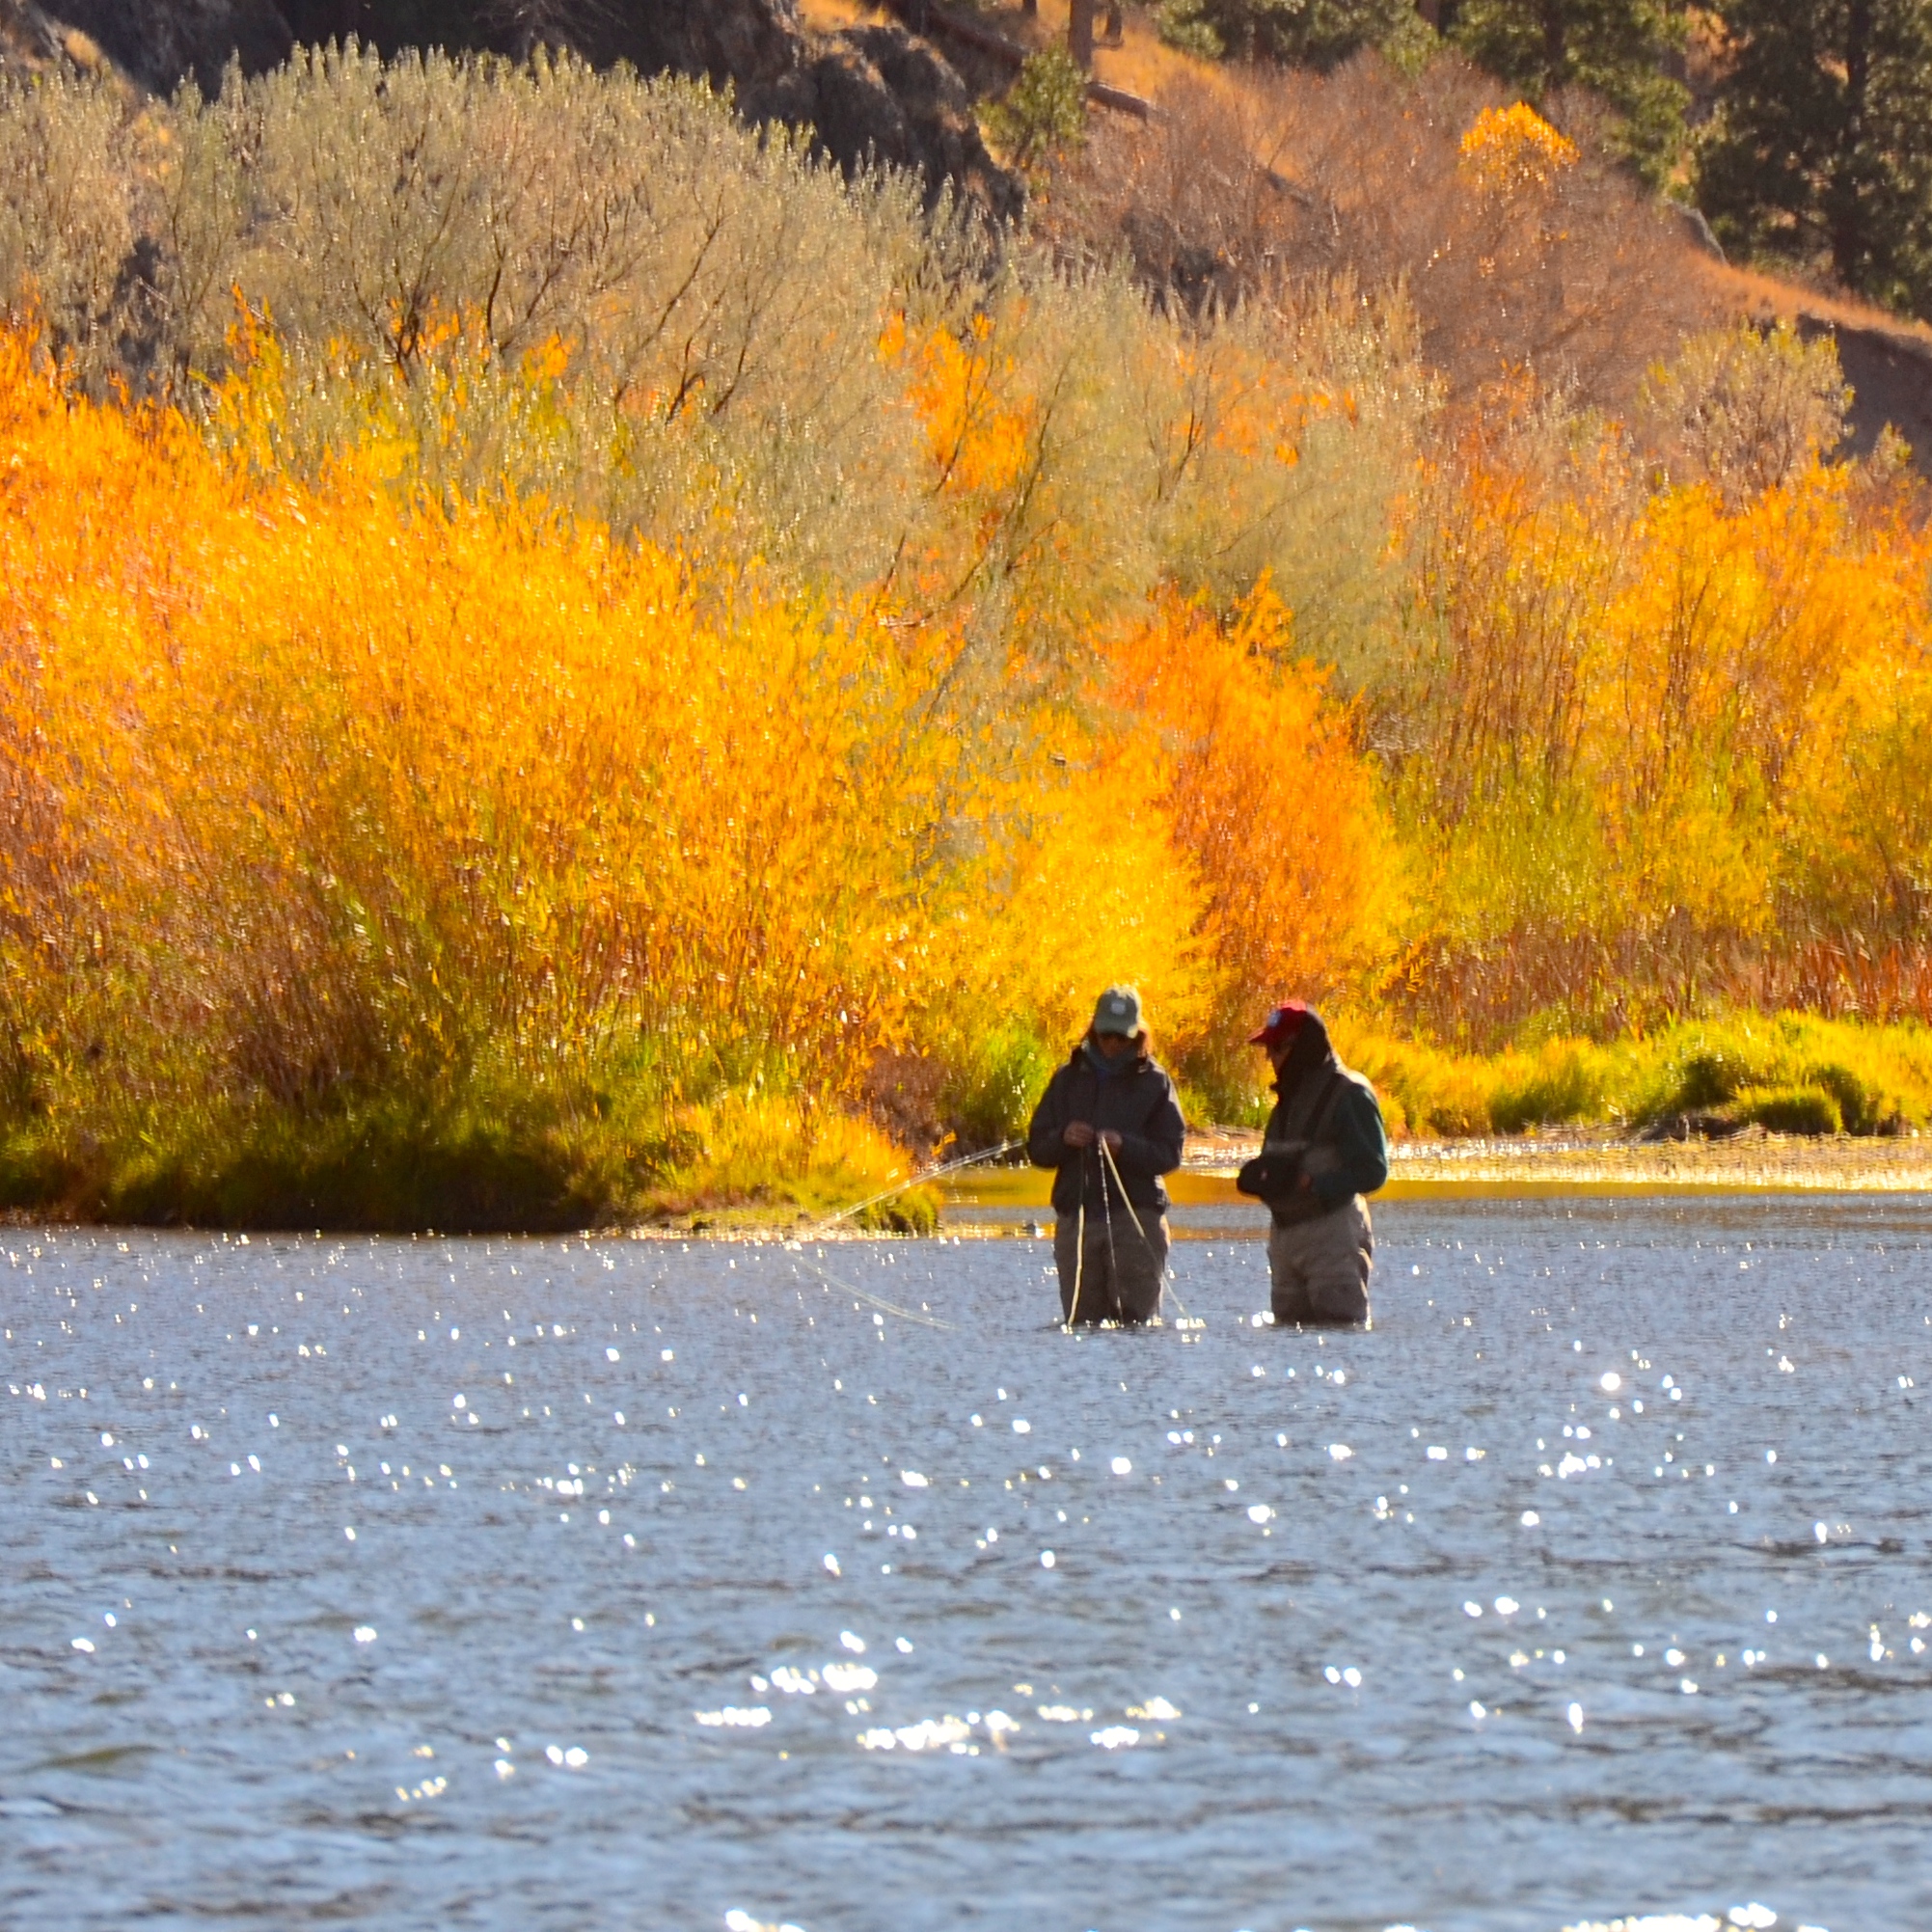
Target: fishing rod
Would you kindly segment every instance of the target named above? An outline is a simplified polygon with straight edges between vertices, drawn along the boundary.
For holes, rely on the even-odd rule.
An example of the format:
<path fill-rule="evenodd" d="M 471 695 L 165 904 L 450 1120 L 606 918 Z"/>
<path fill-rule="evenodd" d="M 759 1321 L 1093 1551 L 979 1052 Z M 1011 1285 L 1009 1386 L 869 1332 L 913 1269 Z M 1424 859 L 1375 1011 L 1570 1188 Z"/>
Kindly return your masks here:
<path fill-rule="evenodd" d="M 1077 1323 L 1083 1277 L 1085 1243 L 1086 1189 L 1085 1185 L 1086 1172 L 1084 1153 L 1079 1163 L 1080 1187 L 1076 1220 L 1075 1261 L 1075 1277 L 1070 1308 L 1064 1325 L 1065 1331 L 1071 1334 Z"/>
<path fill-rule="evenodd" d="M 1124 1320 L 1126 1313 L 1126 1304 L 1121 1290 L 1121 1283 L 1111 1217 L 1110 1196 L 1112 1191 L 1107 1183 L 1106 1174 L 1109 1169 L 1114 1175 L 1118 1185 L 1118 1169 L 1113 1160 L 1111 1150 L 1103 1132 L 1097 1129 L 1096 1134 L 1102 1168 L 1101 1188 L 1104 1232 L 1108 1260 L 1109 1283 L 1116 1309 Z M 1120 1189 L 1125 1203 L 1125 1189 L 1122 1185 Z"/>

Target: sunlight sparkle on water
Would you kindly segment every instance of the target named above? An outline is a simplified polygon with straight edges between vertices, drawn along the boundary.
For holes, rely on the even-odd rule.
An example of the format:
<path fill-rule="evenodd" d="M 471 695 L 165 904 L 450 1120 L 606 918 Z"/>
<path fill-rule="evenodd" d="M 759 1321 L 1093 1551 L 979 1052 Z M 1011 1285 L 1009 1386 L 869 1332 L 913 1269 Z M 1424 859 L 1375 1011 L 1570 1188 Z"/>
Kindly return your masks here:
<path fill-rule="evenodd" d="M 64 1902 L 96 1890 L 116 1910 L 83 1929 L 137 1922 L 169 1861 L 218 1858 L 213 1819 L 240 1820 L 280 1896 L 408 1897 L 410 1924 L 449 1917 L 439 1862 L 384 1836 L 406 1816 L 433 1824 L 483 1891 L 508 1896 L 511 1848 L 609 1918 L 637 1894 L 638 1872 L 679 1923 L 808 1927 L 890 1919 L 966 1931 L 951 1892 L 934 1893 L 908 1848 L 937 1818 L 960 1868 L 960 1894 L 996 1908 L 1010 1886 L 1051 1916 L 1181 1918 L 1225 1886 L 1293 1888 L 1312 1924 L 1368 1921 L 1351 1876 L 1374 1865 L 1420 1904 L 1453 1884 L 1487 1925 L 1530 1932 L 1617 1903 L 1568 1811 L 1580 1790 L 1628 1807 L 1624 1831 L 1709 1931 L 1911 1921 L 1914 1856 L 1882 1796 L 1899 1774 L 1875 1699 L 1921 1687 L 1932 1614 L 1913 1610 L 1899 1445 L 1912 1443 L 1932 1339 L 1911 1302 L 1924 1275 L 1916 1222 L 1880 1242 L 1808 1203 L 1745 1271 L 1711 1229 L 1738 1208 L 1421 1207 L 1377 1210 L 1388 1284 L 1374 1334 L 1300 1334 L 1251 1321 L 1260 1245 L 1176 1242 L 1177 1282 L 1199 1319 L 1183 1332 L 1066 1338 L 1049 1325 L 1051 1285 L 1028 1244 L 857 1241 L 832 1265 L 953 1326 L 875 1322 L 875 1309 L 821 1293 L 782 1250 L 673 1243 L 144 1239 L 139 1255 L 88 1255 L 82 1287 L 122 1268 L 121 1296 L 0 1269 L 13 1293 L 3 1384 L 22 1505 L 15 1575 L 60 1576 L 59 1589 L 0 1583 L 59 1741 L 35 1735 L 10 1774 L 9 1804 L 47 1805 L 48 1874 L 68 1873 Z M 1844 1823 L 1830 1870 L 1795 1837 L 1770 1906 L 1736 1906 L 1758 1786 L 1804 1767 Z M 1433 1835 L 1432 1863 L 1374 1838 L 1381 1753 L 1481 1754 L 1482 1779 L 1448 1781 L 1455 1831 Z M 193 1710 L 235 1741 L 206 1767 L 198 1810 L 143 1756 L 150 1724 Z M 1162 1847 L 1130 1897 L 1066 1869 L 1066 1815 Z M 115 1856 L 113 1816 L 63 1755 L 132 1749 L 114 1773 L 161 1824 L 149 1864 Z M 1759 1741 L 1689 1839 L 1669 1839 L 1672 1793 L 1697 1787 L 1711 1739 L 1746 1726 Z M 1324 1849 L 1235 1830 L 1232 1817 L 1305 1820 Z M 565 1775 L 611 1798 L 564 1826 L 552 1810 Z M 1809 1400 L 1821 1323 L 1833 1347 L 1831 1402 Z M 904 1825 L 861 1843 L 828 1820 L 890 1815 Z M 1722 1311 L 1695 1292 L 1706 1241 L 1725 1284 Z M 1410 1289 L 1405 1248 L 1428 1249 L 1429 1295 Z M 1762 1606 L 1766 1549 L 1780 1550 L 1775 1609 Z M 95 1847 L 77 1893 L 67 1839 Z"/>

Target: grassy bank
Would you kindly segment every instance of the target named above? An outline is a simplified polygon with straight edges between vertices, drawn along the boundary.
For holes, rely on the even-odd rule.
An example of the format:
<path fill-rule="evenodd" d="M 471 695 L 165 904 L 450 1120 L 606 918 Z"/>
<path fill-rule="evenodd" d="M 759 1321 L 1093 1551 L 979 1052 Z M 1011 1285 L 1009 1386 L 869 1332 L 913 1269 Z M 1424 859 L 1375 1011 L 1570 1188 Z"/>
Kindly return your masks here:
<path fill-rule="evenodd" d="M 1932 1030 L 1918 1022 L 1867 1025 L 1789 1013 L 1681 1023 L 1646 1036 L 1606 1044 L 1562 1037 L 1487 1055 L 1467 1055 L 1366 1030 L 1342 1029 L 1345 1054 L 1376 1083 L 1395 1131 L 1420 1137 L 1511 1135 L 1545 1127 L 1597 1126 L 1616 1130 L 1670 1130 L 1715 1138 L 1755 1125 L 1774 1133 L 1805 1135 L 1888 1135 L 1922 1129 L 1932 1117 Z"/>
<path fill-rule="evenodd" d="M 822 1115 L 795 1101 L 730 1095 L 700 1104 L 669 1104 L 649 1092 L 518 1090 L 503 1084 L 411 1097 L 379 1097 L 310 1110 L 267 1106 L 183 1110 L 147 1118 L 54 1118 L 15 1123 L 0 1139 L 0 1211 L 69 1220 L 254 1229 L 327 1228 L 338 1231 L 536 1232 L 647 1223 L 705 1226 L 814 1224 L 891 1188 L 913 1171 L 910 1158 L 869 1124 L 839 1114 Z M 924 1233 L 936 1222 L 937 1196 L 920 1186 L 851 1216 L 853 1227 Z"/>

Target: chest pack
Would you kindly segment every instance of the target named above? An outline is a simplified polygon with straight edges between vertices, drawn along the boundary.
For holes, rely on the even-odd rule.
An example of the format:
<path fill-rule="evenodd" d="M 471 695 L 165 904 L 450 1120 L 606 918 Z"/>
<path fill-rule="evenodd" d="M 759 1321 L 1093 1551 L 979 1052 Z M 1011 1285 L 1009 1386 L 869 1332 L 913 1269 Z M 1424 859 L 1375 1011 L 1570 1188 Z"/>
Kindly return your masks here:
<path fill-rule="evenodd" d="M 1338 1070 L 1330 1073 L 1309 1115 L 1306 1137 L 1265 1142 L 1261 1153 L 1243 1165 L 1237 1178 L 1237 1189 L 1268 1205 L 1275 1226 L 1289 1226 L 1318 1218 L 1342 1204 L 1325 1200 L 1312 1188 L 1302 1188 L 1302 1177 L 1316 1178 L 1339 1170 L 1340 1161 L 1332 1141 L 1332 1119 L 1347 1078 Z"/>

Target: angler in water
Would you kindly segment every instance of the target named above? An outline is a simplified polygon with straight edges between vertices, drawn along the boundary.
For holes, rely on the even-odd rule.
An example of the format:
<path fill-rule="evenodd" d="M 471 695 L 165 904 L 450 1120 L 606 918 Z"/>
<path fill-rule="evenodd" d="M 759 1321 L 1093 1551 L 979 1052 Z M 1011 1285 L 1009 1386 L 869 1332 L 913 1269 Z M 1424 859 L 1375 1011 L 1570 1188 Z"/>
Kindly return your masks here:
<path fill-rule="evenodd" d="M 1265 1127 L 1262 1153 L 1242 1167 L 1236 1186 L 1268 1205 L 1273 1223 L 1269 1238 L 1272 1311 L 1277 1324 L 1370 1326 L 1374 1234 L 1365 1196 L 1380 1188 L 1388 1179 L 1389 1148 L 1379 1104 L 1370 1081 L 1340 1064 L 1319 1014 L 1297 999 L 1276 1007 L 1251 1042 L 1266 1048 L 1275 1071 L 1278 1100 Z"/>
<path fill-rule="evenodd" d="M 1137 992 L 1116 985 L 1101 995 L 1090 1031 L 1048 1085 L 1028 1129 L 1028 1153 L 1033 1164 L 1057 1170 L 1051 1197 L 1056 1213 L 1055 1252 L 1063 1317 L 1067 1323 L 1145 1323 L 1159 1313 L 1168 1249 L 1167 1196 L 1160 1177 L 1181 1165 L 1185 1129 L 1171 1078 L 1151 1056 Z"/>

